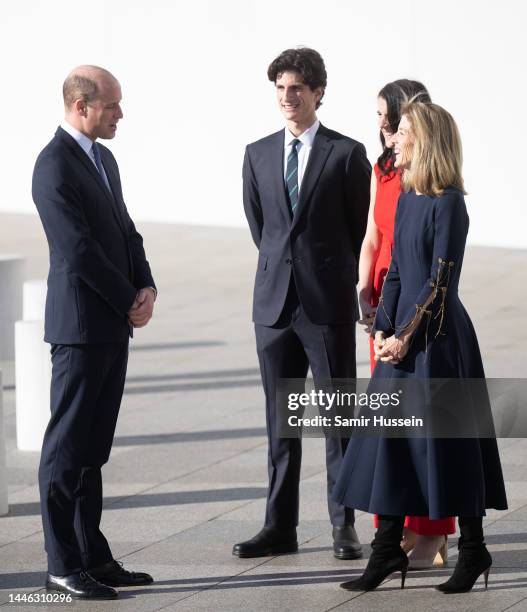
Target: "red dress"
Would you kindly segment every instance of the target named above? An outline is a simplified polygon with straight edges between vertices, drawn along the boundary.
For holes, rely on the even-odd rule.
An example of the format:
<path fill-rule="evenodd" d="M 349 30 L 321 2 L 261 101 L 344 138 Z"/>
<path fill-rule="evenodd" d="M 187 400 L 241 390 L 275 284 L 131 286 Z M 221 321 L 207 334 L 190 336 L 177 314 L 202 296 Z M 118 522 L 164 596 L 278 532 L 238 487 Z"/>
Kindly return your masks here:
<path fill-rule="evenodd" d="M 376 197 L 374 205 L 374 219 L 381 237 L 381 243 L 374 269 L 372 298 L 371 305 L 377 306 L 386 274 L 390 263 L 393 241 L 395 213 L 400 192 L 400 174 L 392 169 L 386 176 L 381 174 L 377 163 L 374 167 L 376 177 Z M 430 520 L 427 516 L 406 517 L 405 525 L 418 535 L 439 535 L 455 533 L 455 521 L 454 517 L 437 520 Z M 370 336 L 370 351 L 371 371 L 375 366 L 373 344 L 373 340 Z M 377 526 L 377 516 L 375 516 L 375 526 Z"/>
<path fill-rule="evenodd" d="M 381 237 L 381 245 L 374 268 L 373 287 L 371 302 L 372 306 L 377 306 L 386 274 L 391 260 L 393 241 L 395 213 L 401 188 L 399 173 L 393 170 L 382 176 L 377 163 L 374 167 L 376 179 L 376 197 L 374 207 L 374 220 Z M 373 346 L 373 340 L 370 336 L 370 359 L 372 372 L 375 366 Z"/>

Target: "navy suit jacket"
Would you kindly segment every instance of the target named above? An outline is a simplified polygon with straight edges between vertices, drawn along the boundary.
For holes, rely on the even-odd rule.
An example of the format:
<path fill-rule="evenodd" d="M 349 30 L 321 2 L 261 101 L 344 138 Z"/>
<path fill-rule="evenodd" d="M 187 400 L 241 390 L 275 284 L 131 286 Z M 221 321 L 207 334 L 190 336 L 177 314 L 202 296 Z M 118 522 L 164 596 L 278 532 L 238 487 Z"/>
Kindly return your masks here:
<path fill-rule="evenodd" d="M 102 162 L 113 193 L 109 191 L 91 159 L 71 136 L 59 126 L 54 137 L 38 156 L 33 175 L 32 194 L 48 240 L 50 263 L 45 318 L 45 342 L 57 344 L 82 344 L 126 341 L 130 332 L 126 314 L 135 300 L 138 289 L 149 286 L 156 288 L 145 256 L 142 239 L 128 214 L 123 198 L 118 166 L 110 150 L 99 144 Z"/>
<path fill-rule="evenodd" d="M 371 169 L 364 146 L 359 142 L 319 125 L 302 182 L 295 217 L 291 215 L 284 183 L 284 129 L 247 146 L 243 168 L 243 198 L 245 211 L 252 235 L 259 252 L 254 291 L 253 316 L 254 323 L 270 326 L 276 323 L 282 311 L 293 274 L 298 297 L 309 319 L 316 324 L 351 324 L 359 318 L 356 291 L 358 258 L 366 227 L 369 204 Z"/>

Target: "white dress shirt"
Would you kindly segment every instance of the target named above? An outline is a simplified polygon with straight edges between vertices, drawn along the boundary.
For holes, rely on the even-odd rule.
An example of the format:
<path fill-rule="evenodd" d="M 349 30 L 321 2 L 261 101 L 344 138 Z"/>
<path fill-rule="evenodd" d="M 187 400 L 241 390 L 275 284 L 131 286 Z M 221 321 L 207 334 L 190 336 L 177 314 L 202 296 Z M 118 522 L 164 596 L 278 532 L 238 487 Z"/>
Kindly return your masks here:
<path fill-rule="evenodd" d="M 297 139 L 301 142 L 297 145 L 298 159 L 298 189 L 300 194 L 301 185 L 310 154 L 316 134 L 320 125 L 320 121 L 317 119 L 314 124 L 299 136 L 297 137 L 292 134 L 287 127 L 285 127 L 284 150 L 284 178 L 285 178 L 287 166 L 287 160 L 292 148 L 291 144 L 294 139 Z"/>

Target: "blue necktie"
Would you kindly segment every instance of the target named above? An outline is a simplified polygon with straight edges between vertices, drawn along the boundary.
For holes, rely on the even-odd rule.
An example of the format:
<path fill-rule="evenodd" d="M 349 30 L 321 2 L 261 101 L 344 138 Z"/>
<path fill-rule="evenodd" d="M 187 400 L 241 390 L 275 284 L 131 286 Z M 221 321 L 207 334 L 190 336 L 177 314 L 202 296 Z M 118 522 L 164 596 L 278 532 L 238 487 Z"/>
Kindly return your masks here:
<path fill-rule="evenodd" d="M 300 142 L 298 139 L 294 139 L 291 143 L 291 151 L 288 157 L 287 162 L 285 178 L 286 187 L 289 199 L 289 203 L 292 215 L 294 216 L 296 208 L 298 204 L 298 154 L 297 147 Z"/>
<path fill-rule="evenodd" d="M 97 169 L 106 186 L 111 194 L 111 188 L 106 174 L 103 167 L 102 163 L 99 149 L 98 144 L 94 142 L 92 148 L 93 155 Z"/>

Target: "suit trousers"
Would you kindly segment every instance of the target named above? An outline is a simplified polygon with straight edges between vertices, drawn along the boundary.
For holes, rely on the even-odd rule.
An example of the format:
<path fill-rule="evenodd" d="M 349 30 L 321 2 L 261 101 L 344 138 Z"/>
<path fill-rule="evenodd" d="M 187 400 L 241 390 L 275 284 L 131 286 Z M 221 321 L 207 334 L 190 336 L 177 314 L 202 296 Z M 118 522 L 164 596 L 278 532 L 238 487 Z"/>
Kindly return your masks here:
<path fill-rule="evenodd" d="M 100 530 L 102 507 L 102 485 L 101 468 L 108 460 L 110 453 L 124 386 L 128 355 L 128 340 L 117 343 L 73 345 L 52 345 L 51 418 L 45 433 L 39 471 L 39 480 L 42 517 L 49 572 L 55 575 L 66 575 L 103 564 L 113 559 L 106 539 Z"/>
<path fill-rule="evenodd" d="M 310 366 L 316 388 L 321 387 L 331 378 L 356 378 L 355 337 L 355 324 L 339 325 L 315 325 L 308 319 L 299 301 L 292 277 L 284 308 L 277 323 L 272 326 L 255 325 L 256 342 L 261 374 L 266 400 L 266 420 L 268 440 L 268 465 L 269 483 L 265 522 L 266 526 L 282 529 L 292 529 L 298 524 L 299 506 L 299 487 L 302 447 L 300 438 L 280 438 L 278 434 L 279 416 L 277 412 L 276 392 L 279 379 L 306 379 Z M 354 523 L 354 511 L 331 500 L 331 493 L 349 440 L 326 436 L 326 458 L 328 509 L 331 522 L 335 527 Z"/>

